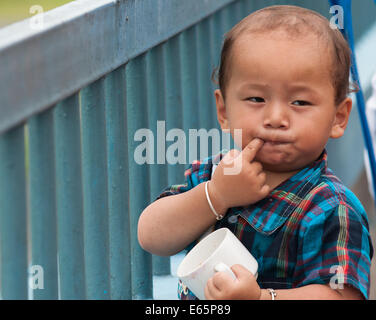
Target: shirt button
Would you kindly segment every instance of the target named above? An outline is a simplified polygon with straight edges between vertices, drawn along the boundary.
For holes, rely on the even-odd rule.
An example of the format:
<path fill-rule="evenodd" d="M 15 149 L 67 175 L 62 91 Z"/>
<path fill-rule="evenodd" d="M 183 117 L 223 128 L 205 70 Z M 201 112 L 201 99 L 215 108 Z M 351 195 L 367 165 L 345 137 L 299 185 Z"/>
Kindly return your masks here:
<path fill-rule="evenodd" d="M 233 215 L 229 217 L 228 220 L 229 223 L 236 223 L 238 221 L 238 217 L 235 215 Z"/>

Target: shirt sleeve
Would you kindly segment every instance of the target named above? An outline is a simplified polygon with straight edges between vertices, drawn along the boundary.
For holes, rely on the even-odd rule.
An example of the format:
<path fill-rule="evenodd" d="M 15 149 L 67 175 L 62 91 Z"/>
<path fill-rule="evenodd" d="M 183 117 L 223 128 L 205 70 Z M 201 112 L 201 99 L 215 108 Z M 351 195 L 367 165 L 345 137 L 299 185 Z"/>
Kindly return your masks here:
<path fill-rule="evenodd" d="M 185 179 L 184 183 L 180 184 L 176 184 L 166 187 L 161 193 L 154 201 L 167 196 L 179 194 L 190 190 L 194 187 L 192 179 L 192 173 L 194 168 L 196 172 L 197 170 L 197 165 L 194 161 L 194 163 L 190 164 L 188 168 L 184 171 L 184 175 Z"/>
<path fill-rule="evenodd" d="M 294 287 L 304 286 L 310 284 L 328 284 L 334 289 L 339 289 L 344 288 L 344 284 L 351 285 L 360 291 L 366 300 L 368 299 L 370 287 L 370 274 L 371 260 L 373 253 L 373 249 L 368 227 L 368 223 L 365 215 L 354 210 L 351 206 L 344 204 L 340 204 L 328 213 L 324 212 L 313 217 L 307 225 L 302 235 L 302 239 L 299 245 L 297 261 L 294 278 L 295 280 Z"/>
<path fill-rule="evenodd" d="M 217 154 L 213 156 L 210 156 L 202 160 L 196 160 L 192 162 L 184 172 L 185 180 L 184 184 L 178 184 L 172 185 L 164 189 L 160 195 L 153 201 L 155 201 L 163 197 L 177 194 L 185 192 L 193 188 L 199 184 L 206 181 L 210 180 L 211 176 L 220 160 L 223 158 L 228 151 L 227 149 L 223 149 Z"/>

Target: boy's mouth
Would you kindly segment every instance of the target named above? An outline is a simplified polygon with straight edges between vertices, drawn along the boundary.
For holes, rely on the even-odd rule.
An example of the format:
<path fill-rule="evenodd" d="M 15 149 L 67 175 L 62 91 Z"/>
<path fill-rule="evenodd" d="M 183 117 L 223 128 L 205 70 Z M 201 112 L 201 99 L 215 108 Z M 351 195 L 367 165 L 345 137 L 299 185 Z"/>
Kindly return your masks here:
<path fill-rule="evenodd" d="M 273 140 L 263 139 L 264 143 L 263 147 L 277 147 L 286 145 L 290 142 L 283 140 Z"/>
<path fill-rule="evenodd" d="M 264 143 L 267 143 L 273 145 L 280 144 L 284 144 L 289 143 L 289 141 L 281 139 L 270 139 L 258 138 L 264 141 Z"/>
<path fill-rule="evenodd" d="M 276 146 L 288 144 L 285 142 L 265 141 L 264 146 Z"/>

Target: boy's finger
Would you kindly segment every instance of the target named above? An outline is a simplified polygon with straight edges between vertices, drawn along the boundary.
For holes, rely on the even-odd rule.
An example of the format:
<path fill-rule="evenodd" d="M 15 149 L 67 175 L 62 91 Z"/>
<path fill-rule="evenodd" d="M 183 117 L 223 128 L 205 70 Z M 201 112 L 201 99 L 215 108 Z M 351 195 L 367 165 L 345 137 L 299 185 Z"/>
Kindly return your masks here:
<path fill-rule="evenodd" d="M 246 277 L 248 277 L 253 274 L 247 269 L 241 265 L 240 264 L 236 264 L 232 266 L 231 269 L 234 273 L 236 277 L 240 279 Z"/>
<path fill-rule="evenodd" d="M 231 149 L 230 151 L 226 153 L 226 154 L 222 159 L 223 163 L 227 164 L 232 163 L 233 159 L 234 159 L 240 154 L 242 153 L 239 150 L 235 149 Z"/>
<path fill-rule="evenodd" d="M 214 286 L 213 279 L 214 278 L 210 278 L 207 282 L 207 283 L 204 289 L 204 292 L 206 299 L 210 300 L 214 300 L 215 298 L 215 293 L 219 290 Z"/>
<path fill-rule="evenodd" d="M 270 186 L 265 184 L 261 189 L 261 194 L 263 194 L 268 195 L 269 194 L 271 190 Z"/>
<path fill-rule="evenodd" d="M 228 274 L 225 272 L 218 272 L 212 277 L 213 281 L 213 284 L 216 288 L 220 290 L 227 287 L 230 284 L 234 281 L 232 277 Z"/>
<path fill-rule="evenodd" d="M 254 138 L 249 144 L 245 146 L 245 147 L 242 151 L 242 158 L 249 162 L 252 162 L 255 157 L 257 153 L 261 148 L 263 146 L 264 142 L 263 140 L 258 138 Z"/>
<path fill-rule="evenodd" d="M 207 283 L 204 289 L 204 293 L 205 297 L 207 300 L 211 300 L 213 299 L 209 288 L 209 284 Z"/>

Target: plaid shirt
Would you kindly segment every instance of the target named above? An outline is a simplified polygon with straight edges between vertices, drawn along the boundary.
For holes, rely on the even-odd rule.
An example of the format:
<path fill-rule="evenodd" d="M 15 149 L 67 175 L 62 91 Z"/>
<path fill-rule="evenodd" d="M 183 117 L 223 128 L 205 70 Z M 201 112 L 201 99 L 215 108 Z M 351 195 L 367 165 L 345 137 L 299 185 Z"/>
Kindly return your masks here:
<path fill-rule="evenodd" d="M 366 212 L 358 199 L 327 166 L 327 153 L 325 149 L 317 160 L 277 186 L 266 198 L 247 206 L 230 208 L 223 219 L 216 223 L 215 229 L 227 227 L 238 237 L 256 259 L 259 265 L 257 282 L 261 288 L 288 289 L 313 284 L 331 284 L 341 288 L 345 283 L 357 288 L 368 300 L 370 284 L 370 268 L 373 251 Z M 168 187 L 156 199 L 184 192 L 211 178 L 213 163 L 218 164 L 225 154 L 224 150 L 216 156 L 193 162 L 185 172 L 185 183 Z M 180 299 L 198 299 L 179 280 L 178 295 Z M 188 249 L 192 248 L 194 242 Z"/>

